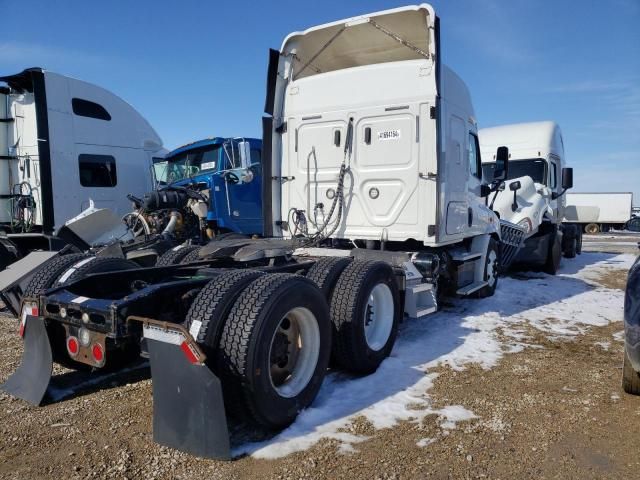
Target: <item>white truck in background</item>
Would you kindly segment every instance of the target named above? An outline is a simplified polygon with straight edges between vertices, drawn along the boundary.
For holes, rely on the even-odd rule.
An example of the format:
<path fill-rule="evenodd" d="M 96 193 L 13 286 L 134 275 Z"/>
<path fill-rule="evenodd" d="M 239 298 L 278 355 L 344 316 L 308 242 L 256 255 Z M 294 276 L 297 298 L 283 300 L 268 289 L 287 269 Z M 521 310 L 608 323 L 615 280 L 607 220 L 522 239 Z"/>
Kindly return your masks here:
<path fill-rule="evenodd" d="M 562 135 L 559 127 L 555 122 L 545 121 L 505 125 L 479 130 L 484 175 L 490 178 L 495 168 L 495 154 L 497 146 L 506 145 L 509 149 L 508 175 L 503 188 L 488 200 L 495 211 L 499 213 L 501 219 L 510 221 L 524 228 L 526 232 L 524 245 L 515 258 L 513 264 L 542 267 L 547 273 L 555 274 L 559 267 L 562 254 L 570 258 L 581 252 L 581 231 L 576 225 L 562 222 L 565 215 L 565 191 L 573 187 L 573 170 L 566 165 Z"/>
<path fill-rule="evenodd" d="M 37 68 L 31 68 L 14 75 L 0 77 L 5 86 L 0 86 L 0 270 L 34 250 L 59 250 L 67 243 L 54 235 L 67 221 L 89 207 L 91 200 L 97 208 L 109 208 L 121 216 L 132 210 L 127 194 L 140 196 L 153 189 L 151 169 L 152 157 L 165 155 L 161 139 L 147 121 L 130 105 L 112 93 L 95 85 Z"/>
<path fill-rule="evenodd" d="M 583 193 L 573 192 L 567 194 L 565 212 L 565 221 L 579 225 L 585 233 L 592 234 L 609 231 L 611 229 L 623 229 L 628 221 L 632 218 L 632 210 L 633 194 L 629 192 L 605 192 Z"/>

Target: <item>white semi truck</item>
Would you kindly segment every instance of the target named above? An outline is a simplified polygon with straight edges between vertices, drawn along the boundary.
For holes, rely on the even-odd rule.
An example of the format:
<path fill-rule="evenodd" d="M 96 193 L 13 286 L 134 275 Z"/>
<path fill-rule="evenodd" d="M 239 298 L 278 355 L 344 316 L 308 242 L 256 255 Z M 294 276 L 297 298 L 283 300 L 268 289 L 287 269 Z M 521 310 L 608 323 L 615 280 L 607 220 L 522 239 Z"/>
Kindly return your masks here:
<path fill-rule="evenodd" d="M 524 230 L 497 217 L 484 200 L 502 182 L 508 169 L 508 149 L 498 147 L 490 187 L 483 180 L 475 114 L 466 85 L 440 58 L 440 24 L 431 5 L 421 4 L 345 19 L 287 35 L 279 51 L 270 51 L 264 124 L 263 193 L 266 238 L 221 239 L 190 252 L 188 263 L 151 268 L 118 262 L 117 271 L 86 275 L 88 262 L 84 258 L 56 278 L 44 267 L 37 276 L 40 287 L 54 287 L 23 301 L 22 312 L 25 351 L 20 368 L 1 388 L 38 405 L 51 379 L 51 361 L 102 368 L 129 348 L 140 349 L 149 356 L 153 381 L 154 440 L 205 457 L 230 458 L 226 412 L 247 422 L 271 429 L 286 426 L 315 399 L 332 356 L 335 368 L 359 374 L 372 373 L 391 353 L 401 319 L 422 319 L 437 310 L 441 296 L 486 297 L 495 293 L 501 254 L 513 254 L 520 244 Z M 106 266 L 112 259 L 95 259 Z"/>
<path fill-rule="evenodd" d="M 153 189 L 151 169 L 152 157 L 165 154 L 161 139 L 145 119 L 130 105 L 112 93 L 95 85 L 34 67 L 0 79 L 6 86 L 0 86 L 0 270 L 33 250 L 59 250 L 66 242 L 54 235 L 67 221 L 89 207 L 91 200 L 97 208 L 109 208 L 121 216 L 130 211 L 131 203 L 126 194 L 139 196 Z"/>
<path fill-rule="evenodd" d="M 484 175 L 491 175 L 495 168 L 495 150 L 498 145 L 508 146 L 510 156 L 507 180 L 502 188 L 489 201 L 501 218 L 520 225 L 526 232 L 524 245 L 514 260 L 514 265 L 540 266 L 548 273 L 555 274 L 559 267 L 562 255 L 573 257 L 581 251 L 581 230 L 574 224 L 563 222 L 565 215 L 565 192 L 573 186 L 573 173 L 571 168 L 567 167 L 562 136 L 559 126 L 552 121 L 544 121 L 500 126 L 479 130 Z"/>
<path fill-rule="evenodd" d="M 565 220 L 578 225 L 585 233 L 592 234 L 609 231 L 611 229 L 623 229 L 628 221 L 632 218 L 632 210 L 633 194 L 629 192 L 604 192 L 584 193 L 573 192 L 566 195 Z"/>

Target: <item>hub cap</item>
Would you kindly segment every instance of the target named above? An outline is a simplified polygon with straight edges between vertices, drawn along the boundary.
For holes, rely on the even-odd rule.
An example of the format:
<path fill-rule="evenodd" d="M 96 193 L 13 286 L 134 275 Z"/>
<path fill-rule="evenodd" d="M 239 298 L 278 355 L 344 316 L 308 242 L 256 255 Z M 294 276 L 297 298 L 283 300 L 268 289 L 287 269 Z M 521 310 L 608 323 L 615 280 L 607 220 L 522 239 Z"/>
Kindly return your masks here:
<path fill-rule="evenodd" d="M 270 370 L 270 379 L 274 388 L 282 397 L 289 398 L 296 396 L 307 386 L 313 375 L 318 361 L 320 349 L 320 334 L 316 317 L 311 311 L 303 307 L 298 307 L 289 311 L 281 320 L 272 338 L 269 352 Z"/>

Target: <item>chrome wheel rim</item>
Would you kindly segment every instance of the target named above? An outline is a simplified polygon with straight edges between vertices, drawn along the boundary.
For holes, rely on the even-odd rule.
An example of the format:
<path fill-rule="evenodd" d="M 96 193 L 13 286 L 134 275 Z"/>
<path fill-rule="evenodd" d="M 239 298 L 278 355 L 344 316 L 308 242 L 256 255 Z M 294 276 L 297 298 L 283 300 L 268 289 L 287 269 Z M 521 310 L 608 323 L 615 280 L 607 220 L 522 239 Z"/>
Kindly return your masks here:
<path fill-rule="evenodd" d="M 320 351 L 320 335 L 318 323 L 315 316 L 309 309 L 302 307 L 296 307 L 288 312 L 280 321 L 272 337 L 269 351 L 270 373 L 270 380 L 273 387 L 280 396 L 287 398 L 294 397 L 304 390 L 312 378 L 317 365 Z"/>
<path fill-rule="evenodd" d="M 391 334 L 394 318 L 394 302 L 393 295 L 389 286 L 383 283 L 378 283 L 371 291 L 368 297 L 364 315 L 364 327 L 366 343 L 371 350 L 378 351 L 382 349 L 386 344 Z"/>
<path fill-rule="evenodd" d="M 487 255 L 487 278 L 486 280 L 489 286 L 493 286 L 496 282 L 497 278 L 497 273 L 498 265 L 497 254 L 495 250 L 490 250 Z"/>

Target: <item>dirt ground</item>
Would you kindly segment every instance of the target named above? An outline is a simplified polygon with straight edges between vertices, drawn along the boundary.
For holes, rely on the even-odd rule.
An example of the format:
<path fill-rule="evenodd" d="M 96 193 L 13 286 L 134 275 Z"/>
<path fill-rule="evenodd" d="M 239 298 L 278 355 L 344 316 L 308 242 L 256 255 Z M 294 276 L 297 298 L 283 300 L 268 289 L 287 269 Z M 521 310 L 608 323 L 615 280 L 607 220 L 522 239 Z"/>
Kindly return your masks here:
<path fill-rule="evenodd" d="M 348 478 L 357 479 L 468 478 L 640 478 L 640 462 L 635 445 L 640 437 L 640 399 L 621 392 L 622 322 L 615 322 L 603 327 L 593 327 L 570 339 L 547 336 L 523 323 L 522 328 L 535 346 L 503 357 L 495 368 L 485 370 L 474 366 L 461 371 L 438 367 L 434 386 L 429 392 L 434 407 L 457 404 L 473 412 L 476 417 L 448 428 L 436 414 L 425 417 L 421 422 L 404 422 L 392 428 L 376 430 L 362 417 L 351 426 L 351 433 L 369 436 L 351 452 L 340 450 L 335 440 L 324 440 L 307 450 L 272 461 L 243 457 L 227 463 L 199 459 L 153 444 L 151 430 L 151 380 L 128 383 L 118 378 L 96 390 L 88 389 L 67 400 L 36 409 L 0 393 L 0 479 L 63 478 L 177 478 Z M 18 364 L 22 349 L 14 318 L 0 317 L 0 381 L 4 381 Z M 598 281 L 606 288 L 624 289 L 626 271 L 613 269 Z"/>

